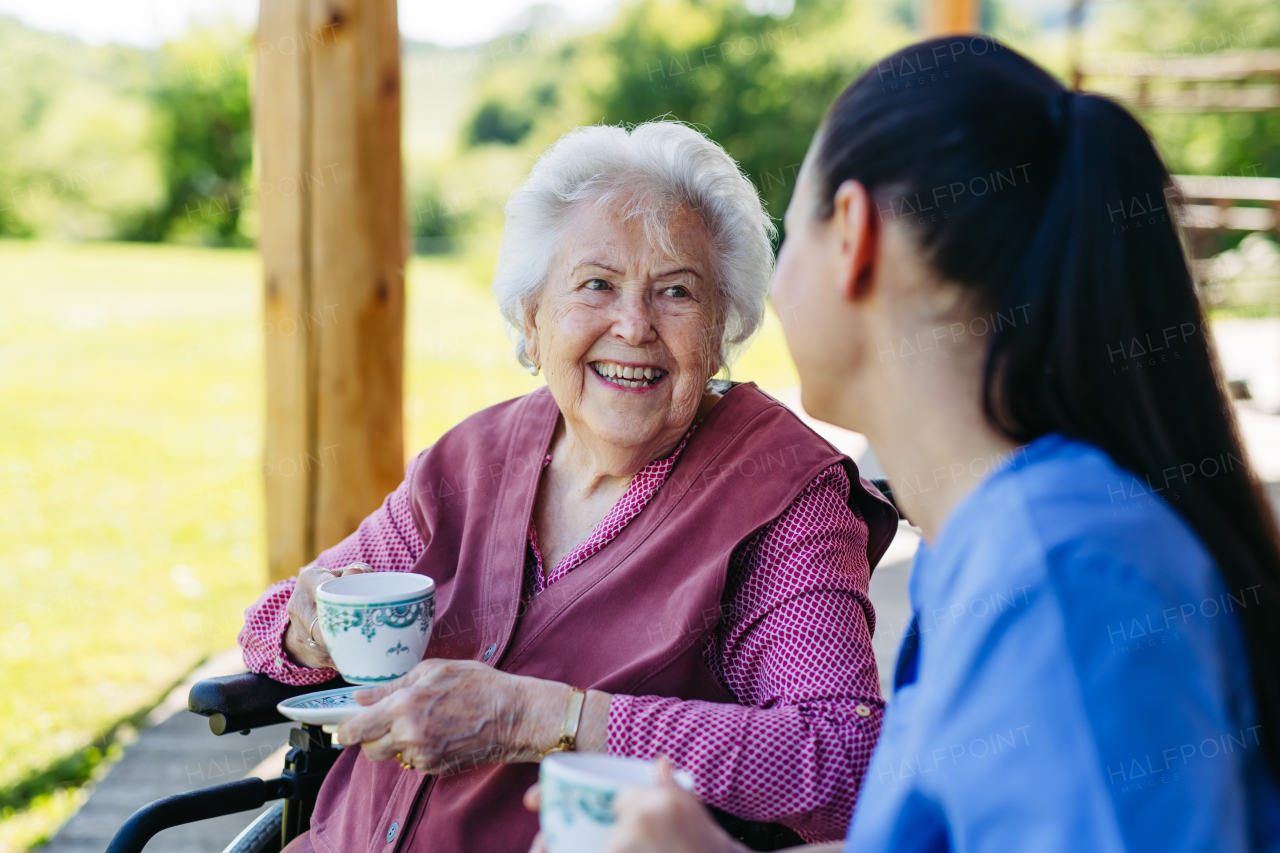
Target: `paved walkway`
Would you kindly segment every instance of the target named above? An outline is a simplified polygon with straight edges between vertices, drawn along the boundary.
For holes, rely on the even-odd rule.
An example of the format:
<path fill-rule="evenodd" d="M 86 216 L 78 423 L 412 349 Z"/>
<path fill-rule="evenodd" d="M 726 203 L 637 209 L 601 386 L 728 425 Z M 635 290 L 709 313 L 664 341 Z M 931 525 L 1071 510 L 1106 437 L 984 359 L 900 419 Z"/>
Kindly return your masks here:
<path fill-rule="evenodd" d="M 201 678 L 244 672 L 237 649 L 214 656 L 172 692 L 148 719 L 148 727 L 95 789 L 86 803 L 40 853 L 102 853 L 119 826 L 139 807 L 166 796 L 257 775 L 268 778 L 280 775 L 289 726 L 285 724 L 259 729 L 246 736 L 235 734 L 220 737 L 212 735 L 205 718 L 185 711 L 189 687 Z M 164 830 L 146 846 L 147 853 L 219 853 L 262 810 L 257 810 Z"/>

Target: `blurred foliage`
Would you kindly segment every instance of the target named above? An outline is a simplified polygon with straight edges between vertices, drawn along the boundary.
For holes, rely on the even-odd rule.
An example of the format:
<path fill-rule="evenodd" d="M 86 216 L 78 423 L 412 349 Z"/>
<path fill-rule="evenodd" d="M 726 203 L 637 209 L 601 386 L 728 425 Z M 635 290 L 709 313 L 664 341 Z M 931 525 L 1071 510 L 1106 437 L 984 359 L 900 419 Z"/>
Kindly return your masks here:
<path fill-rule="evenodd" d="M 917 0 L 628 0 L 602 28 L 587 32 L 569 25 L 546 6 L 531 11 L 522 25 L 483 45 L 458 50 L 405 41 L 403 59 L 407 215 L 417 248 L 425 253 L 453 250 L 463 235 L 501 231 L 501 205 L 542 149 L 577 124 L 641 122 L 663 116 L 689 122 L 723 144 L 760 190 L 771 214 L 780 218 L 812 135 L 833 97 L 869 64 L 916 37 Z M 163 240 L 221 245 L 250 243 L 256 232 L 251 176 L 249 37 L 231 27 L 207 27 L 156 50 L 90 46 L 24 28 L 12 18 L 0 17 L 0 65 L 11 69 L 0 95 L 0 236 Z M 1272 0 L 1119 0 L 1092 4 L 1085 39 L 1087 52 L 1129 52 L 1205 56 L 1232 50 L 1280 47 L 1280 5 Z M 1189 114 L 1149 113 L 1142 115 L 1175 173 L 1280 175 L 1280 110 L 1262 113 Z M 983 27 L 1059 73 L 1066 73 L 1063 16 L 1043 15 L 1044 4 L 983 0 Z"/>
<path fill-rule="evenodd" d="M 831 100 L 869 63 L 887 51 L 914 38 L 893 4 L 878 2 L 849 3 L 836 0 L 762 0 L 744 4 L 736 0 L 671 3 L 666 0 L 644 0 L 624 6 L 604 30 L 557 42 L 534 30 L 523 35 L 530 44 L 546 43 L 544 49 L 496 59 L 477 80 L 477 106 L 467 122 L 464 143 L 470 147 L 497 144 L 518 145 L 526 159 L 576 124 L 637 123 L 663 117 L 688 122 L 724 146 L 760 190 L 772 216 L 781 217 L 811 137 Z"/>
<path fill-rule="evenodd" d="M 467 231 L 472 221 L 472 210 L 464 207 L 461 199 L 447 197 L 439 181 L 426 175 L 411 193 L 411 206 L 408 216 L 409 226 L 414 242 L 414 250 L 421 254 L 436 254 L 450 251 L 454 248 L 457 236 Z"/>
<path fill-rule="evenodd" d="M 0 86 L 0 236 L 82 239 L 172 239 L 211 244 L 247 243 L 238 221 L 251 160 L 249 93 L 243 53 L 246 36 L 226 28 L 202 31 L 155 51 L 113 46 L 99 48 L 24 27 L 11 18 L 0 16 L 0 65 L 6 69 L 5 85 Z"/>
<path fill-rule="evenodd" d="M 148 240 L 194 237 L 196 241 L 227 245 L 249 242 L 239 227 L 248 194 L 252 157 L 251 105 L 244 51 L 250 40 L 233 29 L 196 32 L 184 40 L 165 45 L 160 51 L 150 95 L 155 114 L 155 142 L 166 188 L 166 199 L 126 237 Z"/>
<path fill-rule="evenodd" d="M 1243 51 L 1280 48 L 1280 4 L 1272 0 L 1182 0 L 1174 4 L 1163 0 L 1126 0 L 1122 3 L 1102 4 L 1087 49 L 1100 52 L 1138 52 L 1170 58 L 1205 58 Z M 1173 173 L 1246 176 L 1280 176 L 1280 111 L 1208 113 L 1178 113 L 1147 110 L 1140 113 Z"/>
<path fill-rule="evenodd" d="M 499 101 L 489 100 L 482 105 L 471 118 L 468 130 L 468 143 L 472 145 L 488 142 L 497 142 L 512 144 L 522 141 L 532 127 L 533 117 L 527 109 L 522 110 Z"/>
<path fill-rule="evenodd" d="M 734 0 L 679 5 L 649 0 L 624 9 L 600 41 L 598 58 L 606 73 L 587 75 L 589 103 L 604 123 L 634 123 L 665 116 L 692 123 L 726 148 L 758 187 L 772 216 L 780 218 L 813 134 L 832 100 L 867 66 L 889 50 L 913 40 L 913 32 L 892 18 L 884 4 L 801 0 L 786 17 L 754 13 Z"/>
<path fill-rule="evenodd" d="M 150 72 L 143 52 L 122 48 L 89 48 L 64 38 L 23 28 L 10 18 L 0 17 L 0 65 L 6 67 L 4 85 L 0 87 L 0 236 L 47 235 L 71 240 L 117 236 L 132 220 L 157 204 L 163 193 L 161 174 L 150 151 L 151 107 L 143 91 Z"/>
<path fill-rule="evenodd" d="M 831 100 L 870 63 L 919 37 L 915 30 L 916 4 L 907 0 L 850 3 L 833 0 L 640 0 L 622 6 L 614 20 L 600 31 L 555 41 L 534 27 L 520 34 L 531 46 L 543 42 L 541 50 L 498 52 L 476 75 L 472 111 L 464 123 L 455 162 L 463 167 L 449 179 L 456 185 L 481 180 L 466 164 L 475 150 L 506 148 L 527 168 L 538 152 L 576 124 L 637 123 L 663 116 L 689 122 L 723 145 L 758 187 L 772 216 L 781 217 L 810 140 Z M 1165 0 L 1125 0 L 1097 5 L 1087 27 L 1086 50 L 1186 55 L 1280 46 L 1280 5 L 1271 0 L 1191 0 L 1173 5 Z M 1280 176 L 1280 110 L 1260 113 L 1181 114 L 1149 112 L 1142 115 L 1174 173 Z M 1051 39 L 1029 27 L 1015 3 L 984 2 L 983 28 L 1061 74 L 1067 72 L 1060 18 Z M 472 224 L 490 221 L 489 215 L 475 217 Z"/>

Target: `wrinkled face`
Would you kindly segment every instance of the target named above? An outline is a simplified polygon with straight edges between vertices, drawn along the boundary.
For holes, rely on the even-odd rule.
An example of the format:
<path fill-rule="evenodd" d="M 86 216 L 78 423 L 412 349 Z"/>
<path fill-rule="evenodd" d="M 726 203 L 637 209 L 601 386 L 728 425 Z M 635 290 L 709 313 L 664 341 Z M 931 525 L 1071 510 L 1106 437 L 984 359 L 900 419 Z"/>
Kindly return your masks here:
<path fill-rule="evenodd" d="M 719 369 L 718 356 L 722 330 L 715 292 L 709 234 L 698 215 L 683 209 L 670 220 L 670 242 L 675 258 L 648 241 L 640 217 L 624 218 L 617 212 L 620 205 L 585 202 L 570 213 L 538 303 L 525 315 L 526 352 L 543 369 L 549 387 L 570 427 L 620 448 L 657 453 L 675 443 L 693 421 L 709 378 Z"/>

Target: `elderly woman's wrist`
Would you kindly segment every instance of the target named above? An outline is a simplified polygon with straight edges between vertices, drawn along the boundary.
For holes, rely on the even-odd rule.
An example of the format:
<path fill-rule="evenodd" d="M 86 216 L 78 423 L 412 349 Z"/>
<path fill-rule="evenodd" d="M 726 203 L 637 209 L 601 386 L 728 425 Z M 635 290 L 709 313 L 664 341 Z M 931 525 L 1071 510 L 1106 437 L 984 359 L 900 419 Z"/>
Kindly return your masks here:
<path fill-rule="evenodd" d="M 537 679 L 529 679 L 522 687 L 520 722 L 514 744 L 518 760 L 536 761 L 545 753 L 556 746 L 560 739 L 565 710 L 571 689 L 567 684 Z"/>

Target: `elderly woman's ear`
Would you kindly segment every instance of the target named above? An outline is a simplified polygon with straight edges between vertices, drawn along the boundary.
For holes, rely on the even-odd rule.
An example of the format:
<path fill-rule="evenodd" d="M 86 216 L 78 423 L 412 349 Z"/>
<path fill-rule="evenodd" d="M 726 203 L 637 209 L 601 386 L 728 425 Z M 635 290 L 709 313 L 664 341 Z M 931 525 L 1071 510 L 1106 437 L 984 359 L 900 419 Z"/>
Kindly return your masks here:
<path fill-rule="evenodd" d="M 706 337 L 704 346 L 708 367 L 708 377 L 714 377 L 723 366 L 722 359 L 722 344 L 724 333 L 724 327 L 723 322 L 717 322 L 713 333 Z"/>
<path fill-rule="evenodd" d="M 536 328 L 536 321 L 537 303 L 525 306 L 523 318 L 523 337 L 525 354 L 530 364 L 527 368 L 531 374 L 536 376 L 540 369 L 541 363 L 538 351 L 538 344 Z"/>

